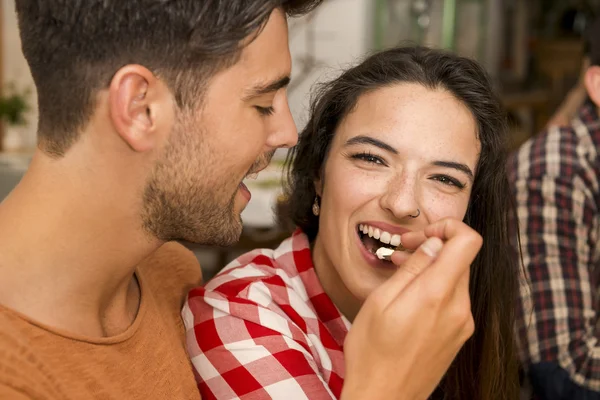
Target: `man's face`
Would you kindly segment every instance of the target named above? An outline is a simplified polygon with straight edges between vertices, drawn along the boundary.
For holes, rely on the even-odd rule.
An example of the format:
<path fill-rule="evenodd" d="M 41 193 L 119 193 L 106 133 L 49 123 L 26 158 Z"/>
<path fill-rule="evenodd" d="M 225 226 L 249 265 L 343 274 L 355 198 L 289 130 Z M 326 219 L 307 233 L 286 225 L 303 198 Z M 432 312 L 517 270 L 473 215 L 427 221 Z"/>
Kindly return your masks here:
<path fill-rule="evenodd" d="M 218 73 L 211 79 L 198 109 L 193 112 L 179 112 L 178 120 L 145 188 L 143 220 L 146 229 L 162 240 L 182 239 L 197 243 L 219 245 L 229 245 L 238 240 L 242 229 L 240 214 L 250 200 L 250 194 L 242 182 L 245 177 L 264 168 L 269 162 L 276 148 L 294 146 L 297 140 L 297 132 L 287 102 L 286 86 L 291 72 L 291 58 L 288 45 L 287 22 L 283 11 L 277 9 L 271 15 L 268 22 L 258 37 L 244 49 L 239 60 L 234 66 Z"/>

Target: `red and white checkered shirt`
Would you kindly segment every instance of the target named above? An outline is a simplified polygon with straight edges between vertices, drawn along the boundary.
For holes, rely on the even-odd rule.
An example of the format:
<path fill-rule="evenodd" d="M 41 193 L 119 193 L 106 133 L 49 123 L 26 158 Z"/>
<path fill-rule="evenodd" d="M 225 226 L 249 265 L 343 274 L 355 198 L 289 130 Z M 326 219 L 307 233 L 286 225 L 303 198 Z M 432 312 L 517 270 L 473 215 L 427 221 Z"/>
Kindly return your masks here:
<path fill-rule="evenodd" d="M 301 231 L 297 231 L 276 249 L 259 249 L 243 255 L 231 263 L 203 288 L 196 288 L 190 292 L 182 313 L 187 330 L 187 346 L 195 370 L 200 392 L 204 399 L 334 399 L 340 397 L 343 384 L 344 372 L 343 344 L 350 325 L 323 290 L 313 266 L 308 239 Z"/>

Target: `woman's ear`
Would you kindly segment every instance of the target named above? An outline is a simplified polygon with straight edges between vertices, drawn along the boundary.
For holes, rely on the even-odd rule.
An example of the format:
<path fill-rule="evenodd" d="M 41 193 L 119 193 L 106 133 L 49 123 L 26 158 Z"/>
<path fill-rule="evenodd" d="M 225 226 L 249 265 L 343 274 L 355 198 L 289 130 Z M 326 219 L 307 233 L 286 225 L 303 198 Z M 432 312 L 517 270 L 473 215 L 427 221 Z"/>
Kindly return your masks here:
<path fill-rule="evenodd" d="M 314 185 L 315 191 L 317 196 L 322 197 L 322 182 L 320 178 L 316 180 L 315 179 Z"/>
<path fill-rule="evenodd" d="M 600 107 L 600 66 L 593 65 L 589 67 L 586 72 L 584 78 L 584 82 L 588 96 L 595 103 L 597 107 Z"/>

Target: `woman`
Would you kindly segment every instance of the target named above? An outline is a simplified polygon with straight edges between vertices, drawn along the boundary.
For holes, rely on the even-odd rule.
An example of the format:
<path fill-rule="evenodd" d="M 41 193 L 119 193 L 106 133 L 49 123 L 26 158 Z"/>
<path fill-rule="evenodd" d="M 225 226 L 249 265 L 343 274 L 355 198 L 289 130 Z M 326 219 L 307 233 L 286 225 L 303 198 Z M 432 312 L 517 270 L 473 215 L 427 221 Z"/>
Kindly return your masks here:
<path fill-rule="evenodd" d="M 506 219 L 509 201 L 505 165 L 505 129 L 503 115 L 484 72 L 475 62 L 441 51 L 415 47 L 391 49 L 374 55 L 321 88 L 312 104 L 311 118 L 290 158 L 286 209 L 299 229 L 276 250 L 258 250 L 239 257 L 204 288 L 191 291 L 184 314 L 188 327 L 188 345 L 199 379 L 199 387 L 205 398 L 274 398 L 284 391 L 293 399 L 295 391 L 309 398 L 340 398 L 344 375 L 343 343 L 351 324 L 368 295 L 395 273 L 397 266 L 373 255 L 379 247 L 396 247 L 408 232 L 417 232 L 446 217 L 463 221 L 483 236 L 483 246 L 471 268 L 470 287 L 475 333 L 462 349 L 432 397 L 451 399 L 514 399 L 518 397 L 512 333 L 513 308 L 518 272 L 510 257 Z"/>

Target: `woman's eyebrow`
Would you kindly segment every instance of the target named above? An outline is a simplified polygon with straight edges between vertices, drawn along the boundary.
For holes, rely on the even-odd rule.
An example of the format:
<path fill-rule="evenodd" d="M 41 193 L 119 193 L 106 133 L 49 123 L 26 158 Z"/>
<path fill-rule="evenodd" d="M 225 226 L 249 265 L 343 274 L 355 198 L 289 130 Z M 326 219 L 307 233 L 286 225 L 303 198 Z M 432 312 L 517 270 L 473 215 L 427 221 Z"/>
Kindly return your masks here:
<path fill-rule="evenodd" d="M 358 135 L 347 140 L 344 146 L 350 146 L 358 144 L 367 144 L 375 146 L 396 155 L 399 153 L 395 148 L 388 144 L 372 137 L 365 135 Z"/>
<path fill-rule="evenodd" d="M 474 178 L 474 174 L 470 168 L 470 167 L 465 164 L 456 162 L 449 161 L 445 161 L 439 160 L 441 161 L 436 161 L 432 162 L 432 165 L 442 167 L 455 169 L 464 173 L 469 177 L 472 182 Z"/>
<path fill-rule="evenodd" d="M 350 146 L 360 144 L 366 144 L 375 146 L 396 155 L 399 154 L 395 148 L 388 144 L 384 142 L 369 136 L 365 135 L 358 135 L 347 140 L 344 146 Z M 442 167 L 455 169 L 464 173 L 468 176 L 471 181 L 475 180 L 474 179 L 474 174 L 470 167 L 465 164 L 452 161 L 439 160 L 431 163 L 432 165 Z"/>

